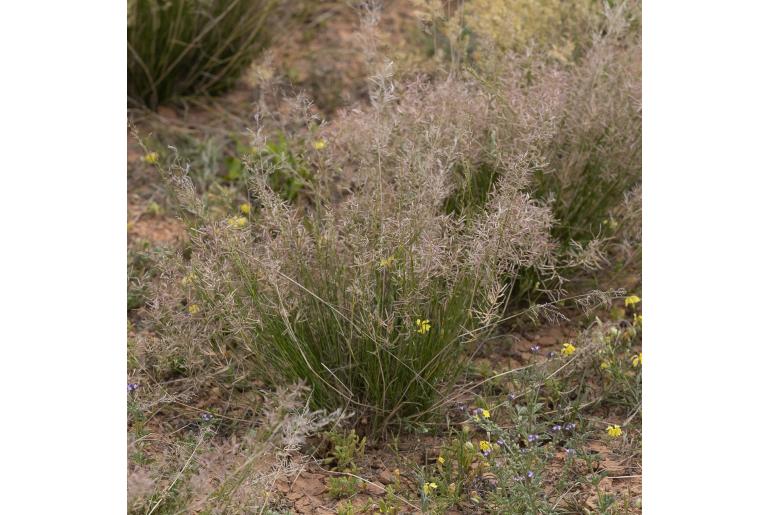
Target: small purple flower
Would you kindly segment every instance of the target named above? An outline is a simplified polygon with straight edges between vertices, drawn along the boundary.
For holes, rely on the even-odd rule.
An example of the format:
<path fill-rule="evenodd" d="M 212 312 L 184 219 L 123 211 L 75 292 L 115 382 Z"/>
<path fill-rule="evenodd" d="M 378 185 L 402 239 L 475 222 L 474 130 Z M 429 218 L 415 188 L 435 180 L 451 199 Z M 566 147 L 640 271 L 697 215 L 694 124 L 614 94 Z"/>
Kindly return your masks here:
<path fill-rule="evenodd" d="M 491 453 L 493 451 L 489 450 L 485 450 L 487 451 L 483 451 L 482 454 L 484 457 L 488 457 Z"/>
<path fill-rule="evenodd" d="M 574 423 L 569 423 L 565 425 L 564 428 L 567 431 L 571 431 L 575 429 L 576 428 L 576 424 Z"/>
<path fill-rule="evenodd" d="M 533 471 L 527 471 L 527 478 L 532 479 L 533 479 L 535 475 Z"/>
<path fill-rule="evenodd" d="M 538 440 L 539 438 L 540 437 L 536 434 L 529 434 L 527 438 L 529 442 L 533 442 Z"/>
<path fill-rule="evenodd" d="M 566 449 L 565 450 L 567 455 L 569 456 L 573 456 L 577 453 L 576 452 L 574 449 L 568 448 Z"/>
<path fill-rule="evenodd" d="M 127 390 L 128 392 L 132 392 L 136 390 L 139 386 L 139 384 L 135 383 L 128 383 L 127 386 Z"/>
<path fill-rule="evenodd" d="M 520 451 L 520 453 L 525 454 L 528 452 L 529 452 L 530 449 L 525 447 L 523 447 L 519 449 Z"/>
<path fill-rule="evenodd" d="M 531 347 L 530 350 L 533 353 L 538 353 L 540 350 L 540 346 L 536 344 Z"/>
<path fill-rule="evenodd" d="M 501 438 L 496 441 L 496 443 L 501 447 L 505 445 L 505 441 Z"/>
<path fill-rule="evenodd" d="M 555 351 L 550 351 L 547 356 L 549 358 L 547 359 L 552 359 L 557 355 Z"/>
<path fill-rule="evenodd" d="M 482 408 L 478 407 L 473 410 L 474 415 L 478 415 L 477 416 L 482 414 L 483 410 Z"/>
<path fill-rule="evenodd" d="M 201 415 L 201 419 L 206 422 L 210 421 L 214 418 L 213 417 L 210 413 L 204 413 Z"/>
<path fill-rule="evenodd" d="M 514 401 L 516 397 L 515 393 L 511 392 L 512 393 L 509 393 L 507 397 L 509 401 L 513 402 Z"/>
<path fill-rule="evenodd" d="M 460 412 L 464 412 L 466 410 L 466 406 L 464 404 L 460 404 L 459 406 L 458 404 L 458 409 Z"/>
<path fill-rule="evenodd" d="M 553 426 L 552 429 L 553 432 L 558 432 L 562 430 L 562 426 L 559 424 L 557 424 Z"/>

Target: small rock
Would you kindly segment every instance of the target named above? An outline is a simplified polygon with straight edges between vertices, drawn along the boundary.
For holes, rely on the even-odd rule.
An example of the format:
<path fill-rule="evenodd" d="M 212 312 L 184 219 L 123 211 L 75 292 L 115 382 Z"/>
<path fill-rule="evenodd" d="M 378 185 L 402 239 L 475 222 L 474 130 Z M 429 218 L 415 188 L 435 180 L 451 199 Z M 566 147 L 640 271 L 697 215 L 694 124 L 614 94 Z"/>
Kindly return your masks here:
<path fill-rule="evenodd" d="M 370 495 L 382 495 L 386 492 L 383 484 L 376 481 L 370 483 L 366 483 L 366 492 Z"/>
<path fill-rule="evenodd" d="M 378 480 L 382 483 L 386 485 L 391 484 L 395 482 L 395 478 L 393 474 L 388 470 L 387 469 L 383 469 L 378 475 Z"/>

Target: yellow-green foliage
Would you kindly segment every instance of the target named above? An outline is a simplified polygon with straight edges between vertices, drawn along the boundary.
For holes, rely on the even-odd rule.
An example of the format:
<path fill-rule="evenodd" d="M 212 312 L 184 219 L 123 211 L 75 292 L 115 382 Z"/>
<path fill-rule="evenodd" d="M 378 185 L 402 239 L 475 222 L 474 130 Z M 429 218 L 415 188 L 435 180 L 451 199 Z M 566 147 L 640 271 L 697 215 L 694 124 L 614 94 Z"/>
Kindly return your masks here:
<path fill-rule="evenodd" d="M 595 0 L 474 0 L 465 3 L 463 7 L 455 13 L 455 17 L 461 17 L 463 25 L 474 35 L 493 44 L 493 48 L 501 53 L 513 50 L 519 52 L 532 47 L 546 52 L 552 57 L 564 62 L 573 60 L 576 54 L 590 41 L 593 30 L 601 18 L 602 4 Z M 476 55 L 475 57 L 483 60 L 484 56 Z"/>

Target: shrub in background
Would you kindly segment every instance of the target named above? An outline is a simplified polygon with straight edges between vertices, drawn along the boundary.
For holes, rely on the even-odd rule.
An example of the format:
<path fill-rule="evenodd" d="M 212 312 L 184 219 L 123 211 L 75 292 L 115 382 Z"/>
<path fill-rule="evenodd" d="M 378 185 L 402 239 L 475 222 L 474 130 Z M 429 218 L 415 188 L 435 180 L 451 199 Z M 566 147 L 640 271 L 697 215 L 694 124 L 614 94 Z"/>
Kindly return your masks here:
<path fill-rule="evenodd" d="M 131 101 L 154 108 L 161 103 L 178 96 L 203 93 L 216 94 L 231 86 L 268 41 L 268 18 L 279 0 L 128 0 L 128 96 Z"/>
<path fill-rule="evenodd" d="M 571 71 L 565 87 L 564 99 L 557 124 L 559 128 L 547 151 L 548 166 L 536 179 L 538 197 L 549 200 L 556 218 L 555 235 L 566 246 L 575 241 L 582 245 L 595 238 L 611 236 L 616 228 L 611 215 L 623 203 L 624 197 L 641 184 L 642 167 L 641 56 L 641 34 L 632 28 L 633 19 L 623 7 L 608 11 L 602 35 L 598 37 L 578 65 Z"/>
<path fill-rule="evenodd" d="M 434 26 L 448 34 L 447 40 L 453 41 L 453 56 L 468 56 L 454 61 L 463 63 L 488 93 L 511 111 L 509 116 L 499 118 L 496 127 L 492 127 L 497 145 L 510 145 L 522 133 L 519 120 L 529 120 L 528 125 L 539 125 L 548 135 L 531 141 L 529 153 L 538 160 L 531 189 L 534 196 L 549 205 L 554 216 L 553 235 L 559 246 L 553 257 L 559 277 L 532 270 L 521 271 L 513 287 L 512 305 L 535 303 L 544 292 L 558 288 L 564 278 L 574 278 L 604 265 L 606 251 L 619 248 L 628 256 L 638 254 L 639 236 L 630 234 L 641 227 L 620 227 L 622 220 L 638 219 L 625 212 L 633 206 L 625 200 L 641 195 L 641 53 L 640 6 L 638 2 L 622 2 L 613 7 L 595 1 L 554 2 L 533 2 L 514 0 L 489 0 L 465 3 L 449 19 L 434 16 Z M 455 209 L 459 199 L 468 207 L 484 197 L 484 189 L 494 187 L 499 165 L 494 160 L 465 169 L 467 187 L 460 198 L 451 198 L 450 208 Z M 509 17 L 514 27 L 524 19 L 537 20 L 529 28 L 548 24 L 549 30 L 530 32 L 501 29 Z M 565 40 L 576 44 L 574 53 L 554 52 L 562 40 L 564 23 L 571 27 Z M 473 48 L 461 50 L 467 34 L 472 34 Z"/>

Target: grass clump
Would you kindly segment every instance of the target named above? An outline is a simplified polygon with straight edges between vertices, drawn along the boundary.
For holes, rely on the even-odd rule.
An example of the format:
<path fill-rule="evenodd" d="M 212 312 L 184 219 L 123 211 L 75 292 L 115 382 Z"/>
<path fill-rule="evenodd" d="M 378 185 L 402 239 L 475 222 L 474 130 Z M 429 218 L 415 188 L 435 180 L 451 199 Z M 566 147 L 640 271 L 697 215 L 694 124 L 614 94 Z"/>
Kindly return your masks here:
<path fill-rule="evenodd" d="M 560 297 L 560 270 L 599 268 L 603 263 L 600 232 L 594 232 L 592 220 L 607 216 L 638 179 L 636 81 L 623 75 L 633 68 L 638 47 L 628 36 L 626 17 L 617 15 L 617 27 L 597 39 L 581 64 L 574 66 L 511 55 L 492 75 L 450 73 L 441 80 L 393 81 L 393 64 L 373 58 L 368 107 L 341 112 L 331 125 L 316 122 L 305 98 L 298 99 L 311 138 L 285 133 L 280 145 L 259 126 L 242 165 L 253 210 L 247 215 L 213 209 L 196 192 L 184 166 L 162 169 L 192 226 L 190 254 L 169 268 L 157 304 L 163 333 L 221 362 L 222 367 L 274 384 L 307 380 L 315 408 L 354 410 L 364 433 L 383 431 L 393 425 L 409 425 L 436 412 L 436 402 L 464 371 L 466 350 L 494 328 L 513 295 L 524 297 L 531 290 Z M 286 185 L 275 178 L 301 176 L 302 194 L 285 195 Z"/>
<path fill-rule="evenodd" d="M 176 97 L 199 93 L 216 94 L 230 87 L 268 42 L 268 18 L 278 3 L 274 0 L 128 0 L 128 97 L 135 103 L 155 108 L 160 104 Z"/>
<path fill-rule="evenodd" d="M 447 214 L 445 208 L 456 166 L 486 152 L 473 133 L 474 124 L 486 125 L 493 112 L 493 104 L 470 85 L 451 81 L 435 92 L 418 84 L 405 89 L 399 106 L 390 97 L 393 85 L 383 77 L 373 92 L 374 111 L 351 113 L 339 123 L 338 132 L 323 135 L 330 144 L 318 152 L 326 167 L 350 172 L 354 182 L 333 200 L 331 177 L 319 176 L 314 187 L 319 196 L 310 207 L 287 204 L 269 185 L 277 165 L 268 152 L 257 152 L 247 165 L 252 175 L 250 192 L 256 208 L 248 218 L 234 213 L 223 219 L 209 213 L 181 167 L 165 172 L 195 226 L 189 263 L 180 263 L 161 292 L 165 329 L 227 362 L 240 355 L 254 375 L 274 384 L 304 378 L 312 388 L 312 402 L 316 407 L 353 409 L 367 432 L 416 421 L 431 413 L 434 403 L 464 370 L 463 350 L 493 328 L 507 297 L 500 276 L 515 276 L 520 267 L 548 267 L 550 213 L 523 192 L 532 170 L 525 155 L 517 155 L 517 147 L 505 149 L 510 159 L 482 206 L 472 214 Z M 462 104 L 465 111 L 452 112 Z"/>

